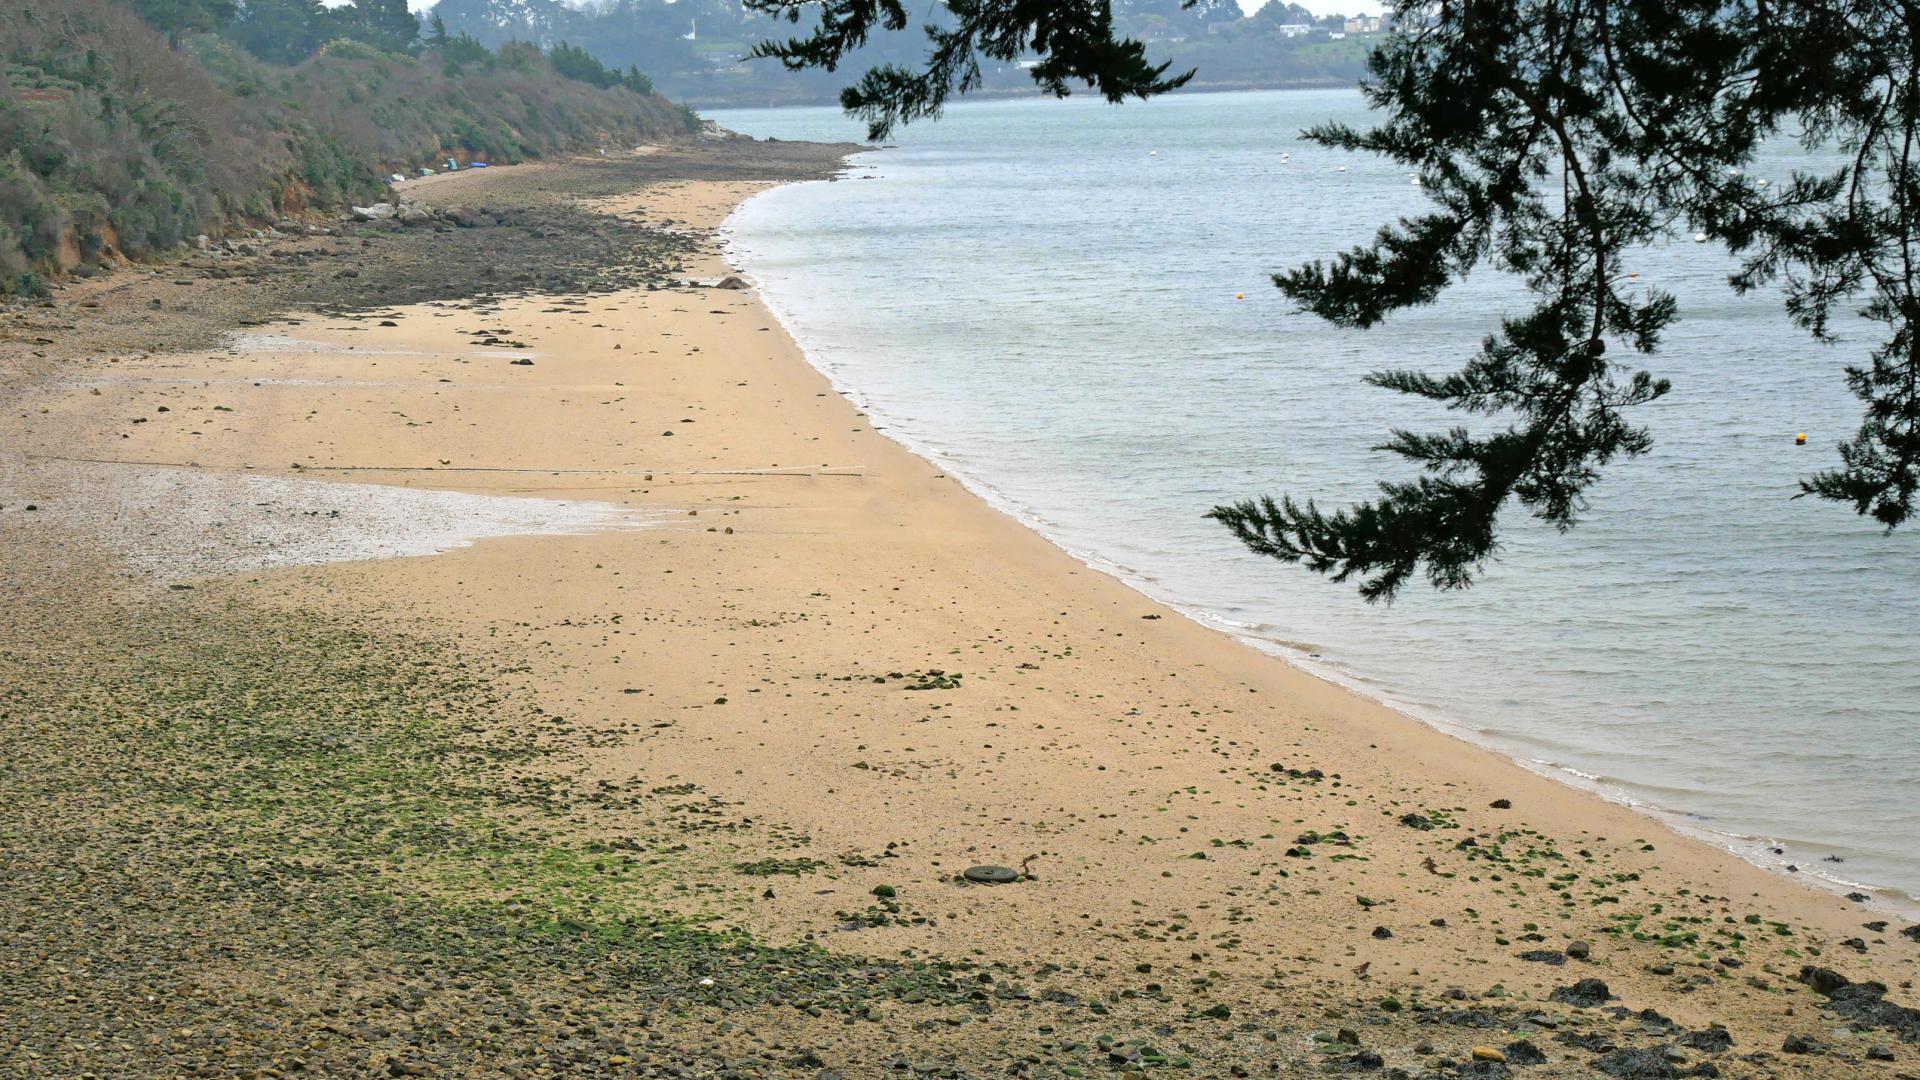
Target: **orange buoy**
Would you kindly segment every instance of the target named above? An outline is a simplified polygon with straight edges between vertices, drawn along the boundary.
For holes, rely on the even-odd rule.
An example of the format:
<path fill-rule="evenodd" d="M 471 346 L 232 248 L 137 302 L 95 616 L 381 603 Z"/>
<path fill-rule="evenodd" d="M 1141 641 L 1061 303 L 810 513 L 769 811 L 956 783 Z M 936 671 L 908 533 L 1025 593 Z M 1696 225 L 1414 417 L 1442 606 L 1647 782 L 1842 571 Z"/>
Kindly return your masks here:
<path fill-rule="evenodd" d="M 1807 437 L 1806 433 L 1802 432 L 1796 435 L 1795 440 L 1796 445 L 1805 445 L 1807 441 Z"/>

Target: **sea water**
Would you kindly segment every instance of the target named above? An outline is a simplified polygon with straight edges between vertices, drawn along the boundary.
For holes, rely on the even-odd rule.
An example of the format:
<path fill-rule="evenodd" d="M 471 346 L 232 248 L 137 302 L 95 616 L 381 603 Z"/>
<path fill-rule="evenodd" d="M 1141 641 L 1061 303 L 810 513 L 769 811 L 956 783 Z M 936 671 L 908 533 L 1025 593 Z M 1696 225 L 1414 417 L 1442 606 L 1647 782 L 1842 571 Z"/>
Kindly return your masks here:
<path fill-rule="evenodd" d="M 1300 133 L 1314 123 L 1369 119 L 1357 91 L 1185 94 L 1116 108 L 1088 99 L 964 103 L 900 133 L 898 145 L 855 158 L 848 179 L 776 188 L 746 203 L 726 226 L 730 248 L 811 358 L 883 428 L 1074 553 L 1190 613 L 1418 717 L 1503 749 L 1531 766 L 1662 813 L 1751 857 L 1909 905 L 1920 875 L 1920 523 L 1888 536 L 1846 507 L 1797 495 L 1799 478 L 1828 465 L 1861 416 L 1840 371 L 1871 348 L 1873 327 L 1843 320 L 1840 345 L 1817 345 L 1785 319 L 1776 293 L 1731 294 L 1728 256 L 1686 238 L 1635 255 L 1629 270 L 1680 299 L 1683 315 L 1645 365 L 1674 383 L 1669 397 L 1635 414 L 1657 438 L 1649 456 L 1609 467 L 1577 529 L 1562 536 L 1509 508 L 1501 556 L 1471 591 L 1440 593 L 1413 583 L 1392 606 L 1365 605 L 1352 588 L 1247 552 L 1203 513 L 1220 502 L 1281 492 L 1335 506 L 1368 496 L 1376 479 L 1408 477 L 1409 466 L 1374 449 L 1392 426 L 1443 429 L 1461 417 L 1360 382 L 1381 367 L 1451 371 L 1527 299 L 1508 277 L 1483 270 L 1430 307 L 1398 314 L 1370 331 L 1340 330 L 1298 310 L 1271 286 L 1270 273 L 1365 242 L 1377 227 L 1426 206 L 1420 187 L 1392 163 L 1313 146 Z M 861 129 L 832 108 L 716 112 L 722 125 L 763 138 L 856 139 Z M 1790 140 L 1774 140 L 1761 167 L 1782 177 L 1805 156 Z"/>

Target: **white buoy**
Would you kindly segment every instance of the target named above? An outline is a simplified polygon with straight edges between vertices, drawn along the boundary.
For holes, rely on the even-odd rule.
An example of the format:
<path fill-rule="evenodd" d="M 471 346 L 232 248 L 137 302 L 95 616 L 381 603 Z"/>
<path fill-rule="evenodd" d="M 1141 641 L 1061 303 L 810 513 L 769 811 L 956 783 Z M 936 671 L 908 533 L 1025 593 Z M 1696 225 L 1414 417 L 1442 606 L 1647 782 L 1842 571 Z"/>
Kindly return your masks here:
<path fill-rule="evenodd" d="M 1282 153 L 1280 160 L 1282 164 L 1290 162 L 1291 153 Z"/>
<path fill-rule="evenodd" d="M 1337 171 L 1343 173 L 1348 171 L 1346 165 L 1341 165 L 1337 167 Z"/>
<path fill-rule="evenodd" d="M 1153 150 L 1149 152 L 1149 156 L 1154 157 L 1158 156 L 1158 150 Z"/>
<path fill-rule="evenodd" d="M 1693 238 L 1694 242 L 1699 243 L 1704 243 L 1708 241 L 1709 237 L 1707 233 L 1703 232 L 1697 232 Z"/>

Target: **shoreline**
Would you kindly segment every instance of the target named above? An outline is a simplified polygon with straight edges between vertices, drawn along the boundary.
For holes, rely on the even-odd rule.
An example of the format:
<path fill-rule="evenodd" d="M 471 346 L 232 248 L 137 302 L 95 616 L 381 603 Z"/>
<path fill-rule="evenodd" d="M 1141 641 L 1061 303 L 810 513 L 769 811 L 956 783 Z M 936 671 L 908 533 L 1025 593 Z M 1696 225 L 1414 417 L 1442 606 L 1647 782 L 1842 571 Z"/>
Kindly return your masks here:
<path fill-rule="evenodd" d="M 1789 855 L 1768 852 L 1779 840 L 1718 829 L 1711 820 L 1688 810 L 1641 799 L 1630 780 L 1591 775 L 1572 766 L 1530 756 L 1521 742 L 1465 721 L 1426 712 L 1395 700 L 1391 689 L 1371 687 L 1358 673 L 1349 674 L 1337 665 L 1316 662 L 1301 649 L 1239 629 L 1231 619 L 1163 594 L 1135 573 L 1093 551 L 1071 546 L 989 481 L 973 475 L 938 451 L 902 433 L 896 421 L 875 410 L 872 399 L 831 372 L 795 332 L 791 314 L 769 296 L 763 284 L 730 249 L 727 257 L 732 270 L 746 279 L 805 361 L 862 415 L 872 415 L 886 425 L 886 437 L 917 457 L 949 473 L 982 502 L 1036 534 L 1085 567 L 1120 582 L 1146 599 L 1234 642 L 1415 723 L 1475 747 L 1497 753 L 1517 767 L 1581 793 L 1641 814 L 1677 835 L 1711 845 L 1744 862 L 1821 895 L 1842 897 L 1866 891 L 1870 908 L 1909 919 L 1920 919 L 1920 894 L 1900 886 L 1841 878 L 1816 866 L 1801 866 Z M 732 214 L 716 230 L 729 249 Z M 884 148 L 848 154 L 849 166 Z M 751 200 L 774 189 L 770 188 L 742 200 L 734 215 Z"/>
<path fill-rule="evenodd" d="M 865 1034 L 787 1007 L 756 1022 L 823 1041 L 822 1058 L 861 1076 L 874 1046 L 928 1045 L 961 1061 L 1002 1046 L 1060 1061 L 1104 1060 L 1097 1031 L 1177 1026 L 1199 1064 L 1300 1069 L 1383 1058 L 1414 1069 L 1491 1039 L 1539 1037 L 1552 1059 L 1532 1075 L 1591 1075 L 1594 1060 L 1724 1022 L 1741 1054 L 1772 1050 L 1781 1032 L 1834 1024 L 1795 974 L 1809 958 L 1911 994 L 1920 948 L 1892 926 L 1848 947 L 1869 912 L 1700 842 L 1644 829 L 1647 820 L 1243 644 L 1081 561 L 872 424 L 807 358 L 757 293 L 672 285 L 381 306 L 355 316 L 302 316 L 289 336 L 332 348 L 282 353 L 160 353 L 89 366 L 104 384 L 42 388 L 22 427 L 24 444 L 111 447 L 127 458 L 300 464 L 262 475 L 355 475 L 482 496 L 586 500 L 662 516 L 641 532 L 495 538 L 437 556 L 274 570 L 200 587 L 272 609 L 426 629 L 526 680 L 543 716 L 565 717 L 583 733 L 568 770 L 543 780 L 568 792 L 652 795 L 578 828 L 608 849 L 657 852 L 665 877 L 616 886 L 689 917 L 831 955 L 963 959 L 1060 995 L 934 1023 L 907 997 Z M 601 206 L 690 231 L 679 280 L 717 278 L 726 264 L 704 238 L 761 182 L 700 180 L 698 167 Z M 1770 1059 L 1793 1076 L 1853 1062 L 1885 1036 L 1869 1025 L 1822 1058 Z M 958 872 L 975 863 L 1027 866 L 1033 877 L 1005 887 L 966 887 Z M 1597 1004 L 1658 1009 L 1658 1031 L 1623 1029 Z M 1603 975 L 1598 1001 L 1572 1005 L 1563 984 Z M 1336 1015 L 1367 1033 L 1318 1039 Z M 1607 1048 L 1549 1037 L 1605 1033 Z"/>
<path fill-rule="evenodd" d="M 1192 94 L 1306 91 L 1353 88 L 1358 82 L 1357 78 L 1320 77 L 1300 79 L 1280 86 L 1253 82 L 1242 83 L 1220 82 L 1189 84 L 1176 93 Z M 838 108 L 838 99 L 831 95 L 825 95 L 818 98 L 812 98 L 750 103 L 735 99 L 712 98 L 708 99 L 688 98 L 689 103 L 698 110 L 724 111 L 777 108 Z M 971 92 L 967 100 L 1008 101 L 1030 98 L 1048 100 L 1045 92 L 1031 86 L 1017 86 L 998 89 L 983 89 Z"/>

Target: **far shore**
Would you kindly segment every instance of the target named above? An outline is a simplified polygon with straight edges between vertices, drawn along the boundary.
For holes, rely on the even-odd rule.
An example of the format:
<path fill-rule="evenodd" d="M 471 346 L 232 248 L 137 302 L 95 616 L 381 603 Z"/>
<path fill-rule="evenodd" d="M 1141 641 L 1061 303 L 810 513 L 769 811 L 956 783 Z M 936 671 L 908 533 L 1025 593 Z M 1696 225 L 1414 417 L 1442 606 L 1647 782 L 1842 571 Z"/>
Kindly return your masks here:
<path fill-rule="evenodd" d="M 1357 89 L 1357 79 L 1333 78 L 1310 78 L 1279 84 L 1252 82 L 1245 83 L 1197 80 L 1182 87 L 1176 94 L 1191 94 L 1342 89 Z M 702 111 L 777 108 L 838 108 L 838 98 L 834 93 L 772 100 L 737 97 L 692 97 L 688 99 L 690 106 Z M 1044 92 L 1029 85 L 1013 87 L 979 89 L 969 93 L 966 100 L 950 106 L 963 108 L 971 101 L 1000 101 L 1026 99 L 1051 100 Z"/>
<path fill-rule="evenodd" d="M 1080 562 L 875 429 L 814 369 L 753 290 L 707 286 L 733 273 L 712 233 L 741 201 L 772 184 L 825 176 L 842 152 L 783 146 L 685 148 L 639 158 L 460 173 L 406 191 L 427 206 L 496 207 L 497 229 L 385 230 L 299 242 L 327 254 L 205 266 L 81 282 L 14 322 L 0 535 L 9 604 L 33 604 L 83 551 L 131 608 L 201 603 L 290 627 L 307 619 L 437 643 L 483 700 L 514 702 L 554 754 L 505 774 L 540 819 L 539 840 L 592 855 L 462 863 L 478 845 L 431 847 L 445 822 L 406 835 L 433 857 L 377 878 L 396 903 L 498 912 L 552 889 L 558 940 L 616 941 L 628 961 L 689 926 L 739 937 L 667 977 L 562 972 L 550 989 L 568 1009 L 509 1071 L 483 1019 L 454 1012 L 414 1027 L 314 1010 L 312 1060 L 408 1075 L 627 1074 L 680 1059 L 743 1075 L 1083 1075 L 1185 1064 L 1204 1077 L 1399 1070 L 1406 1076 L 1904 1076 L 1920 1071 L 1920 936 L 1907 917 L 1810 887 L 1398 713 L 1193 621 Z M 55 512 L 62 484 L 29 456 L 188 464 L 199 471 L 604 505 L 645 519 L 645 529 L 496 537 L 430 556 L 168 575 Z M 124 1073 L 188 1070 L 197 1022 L 188 995 L 159 1004 Z M 210 996 L 276 984 L 266 946 L 245 963 L 189 950 L 191 976 Z M 476 931 L 448 952 L 469 984 L 512 983 Z M 811 963 L 850 975 L 830 993 L 754 987 Z M 0 886 L 0 926 L 29 924 L 48 884 Z M 0 979 L 47 978 L 19 935 L 0 941 Z M 309 347 L 231 347 L 231 332 L 265 319 Z M 47 739 L 64 726 L 17 705 L 11 739 Z M 56 633 L 0 635 L 0 656 L 30 661 Z M 845 986 L 884 983 L 883 963 L 931 973 L 861 998 Z M 66 1061 L 63 1041 L 27 1024 L 39 1062 Z M 617 1027 L 654 1058 L 583 1042 Z M 349 1008 L 367 1011 L 389 994 L 376 970 Z M 112 621 L 87 621 L 88 648 L 113 649 Z M 70 986 L 101 962 L 58 957 Z M 281 506 L 275 528 L 299 529 L 301 509 Z M 235 503 L 222 526 L 268 510 Z M 747 944 L 786 951 L 762 967 Z M 318 975 L 289 996 L 328 992 Z"/>

